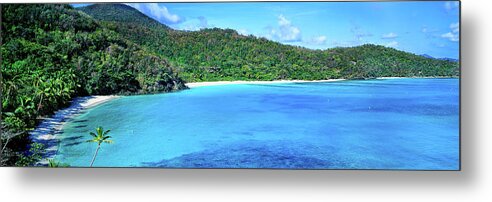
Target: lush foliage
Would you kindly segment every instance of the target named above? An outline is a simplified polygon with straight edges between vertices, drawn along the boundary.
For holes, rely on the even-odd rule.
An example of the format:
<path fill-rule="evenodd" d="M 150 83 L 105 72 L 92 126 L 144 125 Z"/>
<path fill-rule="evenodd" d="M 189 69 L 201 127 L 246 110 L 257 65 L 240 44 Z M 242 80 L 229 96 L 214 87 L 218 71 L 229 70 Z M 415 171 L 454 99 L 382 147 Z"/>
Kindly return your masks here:
<path fill-rule="evenodd" d="M 111 136 L 107 135 L 110 131 L 110 130 L 103 131 L 105 130 L 101 127 L 97 127 L 96 129 L 96 133 L 92 132 L 91 132 L 88 134 L 92 136 L 92 139 L 86 141 L 88 142 L 97 143 L 97 148 L 94 155 L 92 160 L 91 161 L 90 166 L 91 168 L 97 156 L 99 150 L 102 143 L 106 143 L 110 144 L 114 141 L 108 139 L 112 138 Z"/>
<path fill-rule="evenodd" d="M 98 4 L 76 9 L 68 5 L 46 4 L 4 4 L 2 8 L 1 38 L 3 43 L 1 48 L 2 60 L 2 140 L 9 143 L 7 147 L 2 147 L 2 164 L 14 164 L 16 159 L 23 159 L 23 151 L 29 143 L 26 137 L 26 131 L 35 126 L 40 117 L 49 115 L 59 108 L 67 106 L 73 97 L 82 95 L 133 94 L 163 92 L 185 89 L 184 81 L 250 80 L 304 79 L 313 80 L 336 78 L 369 78 L 381 76 L 459 76 L 459 66 L 457 62 L 432 59 L 377 45 L 366 45 L 349 48 L 335 48 L 324 50 L 312 50 L 300 47 L 291 46 L 252 36 L 243 36 L 232 30 L 214 28 L 191 32 L 173 30 L 128 6 L 120 4 Z"/>
<path fill-rule="evenodd" d="M 1 48 L 2 60 L 2 126 L 5 125 L 6 131 L 2 130 L 2 137 L 7 137 L 7 132 L 16 133 L 34 127 L 39 117 L 47 115 L 60 108 L 68 105 L 70 100 L 75 96 L 83 95 L 108 94 L 129 94 L 163 92 L 177 90 L 185 88 L 184 83 L 179 77 L 176 70 L 161 56 L 156 55 L 144 50 L 140 46 L 125 39 L 115 32 L 108 29 L 89 16 L 66 5 L 44 4 L 2 5 L 2 38 L 3 44 Z M 15 154 L 19 148 L 8 146 L 9 154 Z M 12 142 L 18 140 L 23 138 L 13 138 Z"/>
<path fill-rule="evenodd" d="M 48 162 L 48 167 L 52 168 L 63 167 L 69 167 L 69 164 L 64 163 L 57 161 L 53 159 L 49 159 Z"/>
<path fill-rule="evenodd" d="M 23 153 L 18 156 L 18 159 L 15 164 L 17 166 L 32 166 L 36 164 L 37 162 L 41 160 L 44 152 L 44 145 L 39 143 L 33 143 L 30 145 L 30 149 L 26 152 Z"/>
<path fill-rule="evenodd" d="M 324 50 L 311 50 L 305 48 L 285 45 L 262 38 L 240 35 L 235 30 L 213 28 L 190 32 L 173 30 L 165 26 L 155 26 L 155 21 L 150 22 L 147 16 L 143 17 L 140 12 L 126 5 L 104 4 L 97 4 L 86 7 L 82 7 L 81 10 L 106 24 L 110 28 L 136 43 L 159 55 L 165 56 L 176 66 L 181 67 L 182 77 L 187 81 L 242 80 L 261 80 L 298 79 L 315 80 L 333 78 L 366 78 L 386 76 L 455 76 L 459 74 L 458 63 L 424 57 L 390 48 L 374 45 L 366 45 L 349 48 L 336 48 Z"/>

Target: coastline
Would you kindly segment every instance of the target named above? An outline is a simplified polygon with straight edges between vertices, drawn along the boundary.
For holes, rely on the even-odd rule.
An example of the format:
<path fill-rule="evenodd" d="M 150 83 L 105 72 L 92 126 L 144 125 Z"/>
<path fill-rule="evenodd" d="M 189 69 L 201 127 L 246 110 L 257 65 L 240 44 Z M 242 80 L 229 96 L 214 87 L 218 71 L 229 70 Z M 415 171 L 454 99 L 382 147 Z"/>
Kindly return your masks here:
<path fill-rule="evenodd" d="M 454 78 L 458 78 L 460 77 L 455 77 L 449 76 L 451 77 L 443 76 L 427 76 L 423 77 L 377 77 L 373 79 L 439 79 Z"/>
<path fill-rule="evenodd" d="M 231 81 L 214 81 L 200 82 L 196 82 L 186 83 L 185 85 L 189 87 L 190 89 L 199 87 L 210 86 L 227 85 L 248 84 L 269 84 L 290 83 L 307 83 L 328 82 L 332 82 L 341 81 L 352 80 L 350 79 L 329 79 L 327 80 L 285 80 L 263 81 L 245 81 L 241 80 Z M 382 77 L 368 78 L 371 79 L 398 79 L 413 78 L 418 79 L 418 78 L 422 79 L 443 78 L 456 78 L 454 77 L 441 77 L 437 76 L 439 77 Z"/>
<path fill-rule="evenodd" d="M 59 139 L 58 134 L 60 134 L 65 123 L 71 119 L 83 113 L 88 109 L 121 97 L 116 95 L 106 95 L 102 96 L 93 96 L 77 97 L 72 100 L 70 106 L 66 108 L 58 110 L 52 115 L 48 117 L 44 117 L 34 130 L 29 131 L 29 138 L 35 143 L 42 143 L 45 147 L 45 153 L 42 160 L 36 165 L 45 165 L 48 163 L 47 159 L 52 159 L 56 154 L 58 150 Z M 248 84 L 274 84 L 297 83 L 312 83 L 329 82 L 346 81 L 351 79 L 330 79 L 326 80 L 285 80 L 263 81 L 244 81 L 240 80 L 234 81 L 219 81 L 199 82 L 185 83 L 190 89 L 195 88 L 209 86 L 229 85 Z M 394 79 L 417 78 L 454 78 L 452 77 L 377 77 L 372 79 Z"/>
<path fill-rule="evenodd" d="M 35 143 L 42 143 L 45 147 L 45 155 L 43 160 L 37 163 L 43 165 L 47 164 L 47 159 L 51 159 L 56 155 L 58 148 L 58 135 L 61 131 L 65 123 L 72 118 L 82 113 L 86 110 L 109 101 L 120 97 L 121 96 L 109 95 L 107 96 L 93 96 L 77 97 L 72 100 L 70 106 L 66 108 L 58 110 L 52 115 L 48 117 L 42 118 L 42 120 L 33 131 L 29 131 L 29 138 Z"/>
<path fill-rule="evenodd" d="M 329 79 L 327 80 L 285 80 L 265 81 L 243 81 L 239 80 L 235 81 L 220 81 L 202 82 L 198 82 L 186 83 L 185 85 L 189 87 L 190 88 L 194 88 L 208 86 L 228 85 L 247 84 L 269 84 L 290 83 L 309 83 L 326 82 L 330 82 L 343 81 L 347 79 Z"/>

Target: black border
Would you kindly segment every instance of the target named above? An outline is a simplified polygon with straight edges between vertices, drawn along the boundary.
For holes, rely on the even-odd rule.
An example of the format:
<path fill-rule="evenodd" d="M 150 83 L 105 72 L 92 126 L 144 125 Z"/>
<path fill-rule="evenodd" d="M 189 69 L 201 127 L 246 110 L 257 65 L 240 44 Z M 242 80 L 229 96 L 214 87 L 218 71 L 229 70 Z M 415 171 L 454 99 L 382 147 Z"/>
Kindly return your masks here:
<path fill-rule="evenodd" d="M 0 24 L 2 21 L 1 15 L 2 5 L 5 4 L 111 4 L 134 3 L 225 3 L 260 3 L 265 2 L 276 3 L 274 2 L 283 3 L 324 3 L 339 2 L 343 3 L 360 2 L 385 2 L 389 3 L 396 2 L 458 2 L 459 31 L 459 55 L 458 59 L 459 71 L 459 124 L 458 128 L 459 132 L 459 152 L 458 169 L 445 169 L 441 170 L 423 169 L 356 169 L 352 168 L 346 169 L 337 168 L 315 169 L 309 168 L 305 169 L 287 168 L 192 168 L 170 167 L 81 167 L 66 167 L 52 168 L 44 166 L 0 166 L 1 167 L 21 168 L 60 169 L 75 169 L 80 168 L 103 169 L 111 169 L 115 168 L 122 169 L 150 169 L 187 170 L 267 170 L 310 171 L 389 171 L 434 171 L 455 172 L 459 172 L 463 171 L 462 166 L 462 95 L 462 33 L 462 4 L 461 0 L 378 0 L 370 0 L 366 1 L 360 0 L 353 0 L 343 1 L 339 0 L 329 1 L 325 0 L 317 1 L 284 1 L 286 0 L 273 1 L 269 0 L 265 1 L 262 0 L 258 1 L 244 1 L 240 0 L 236 1 L 219 1 L 209 0 L 197 1 L 193 0 L 191 1 L 153 1 L 131 2 L 113 2 L 109 1 L 99 2 L 48 2 L 41 3 L 37 2 L 31 3 L 32 2 L 12 3 L 0 3 Z M 3 83 L 3 77 L 0 71 L 0 82 Z M 0 37 L 0 47 L 2 44 L 2 38 Z M 3 56 L 0 53 L 0 62 Z M 3 95 L 0 88 L 0 97 Z M 1 138 L 0 140 L 0 146 L 2 145 Z M 0 120 L 2 118 L 0 112 Z M 1 36 L 1 28 L 0 30 L 0 36 Z M 2 110 L 0 105 L 0 111 Z"/>

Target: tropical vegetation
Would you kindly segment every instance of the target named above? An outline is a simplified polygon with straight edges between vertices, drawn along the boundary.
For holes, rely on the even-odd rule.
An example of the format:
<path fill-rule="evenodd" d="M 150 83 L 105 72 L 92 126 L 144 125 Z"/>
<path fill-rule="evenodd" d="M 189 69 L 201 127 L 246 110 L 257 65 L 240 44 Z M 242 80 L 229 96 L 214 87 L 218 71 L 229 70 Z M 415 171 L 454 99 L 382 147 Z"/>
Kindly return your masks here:
<path fill-rule="evenodd" d="M 161 24 L 129 6 L 120 4 L 93 4 L 79 9 L 126 38 L 156 54 L 165 56 L 172 65 L 179 68 L 181 77 L 187 82 L 200 81 L 239 80 L 265 80 L 294 79 L 315 80 L 335 78 L 365 78 L 399 76 L 457 76 L 459 72 L 459 67 L 457 62 L 435 59 L 409 53 L 378 45 L 368 44 L 356 47 L 344 48 L 334 48 L 323 50 L 313 50 L 301 47 L 286 45 L 260 37 L 251 35 L 245 36 L 232 29 L 209 28 L 196 31 L 180 31 Z"/>
<path fill-rule="evenodd" d="M 89 142 L 97 143 L 97 147 L 93 157 L 90 164 L 90 167 L 92 167 L 102 143 L 107 143 L 109 144 L 113 142 L 113 141 L 108 139 L 112 138 L 111 136 L 107 135 L 110 131 L 110 130 L 103 131 L 105 130 L 101 127 L 97 127 L 96 129 L 96 133 L 92 132 L 88 133 L 92 136 L 92 139 L 86 141 Z"/>
<path fill-rule="evenodd" d="M 51 4 L 2 4 L 1 9 L 1 57 L 1 89 L 2 93 L 1 108 L 1 139 L 4 144 L 1 148 L 2 154 L 1 165 L 33 165 L 39 156 L 36 150 L 40 149 L 40 145 L 31 145 L 27 132 L 38 124 L 41 118 L 50 115 L 59 109 L 68 106 L 75 96 L 121 94 L 126 95 L 168 92 L 186 89 L 185 82 L 229 80 L 263 80 L 296 79 L 315 80 L 335 78 L 361 79 L 385 76 L 442 76 L 446 77 L 459 76 L 459 66 L 458 62 L 429 58 L 377 45 L 368 44 L 356 47 L 334 48 L 323 50 L 313 50 L 301 47 L 286 45 L 263 38 L 250 35 L 245 37 L 234 30 L 214 28 L 197 31 L 185 31 L 175 30 L 152 19 L 133 8 L 122 4 L 97 4 L 76 9 L 69 5 Z M 30 160 L 27 156 L 34 156 Z"/>
<path fill-rule="evenodd" d="M 64 163 L 57 161 L 53 159 L 49 159 L 48 162 L 48 167 L 52 168 L 65 167 L 69 167 L 69 164 Z"/>
<path fill-rule="evenodd" d="M 87 95 L 128 94 L 134 94 L 167 92 L 186 88 L 176 69 L 170 66 L 169 62 L 162 56 L 151 53 L 102 25 L 98 21 L 87 15 L 74 9 L 69 5 L 47 4 L 6 4 L 1 6 L 2 12 L 1 34 L 3 43 L 1 47 L 2 99 L 2 142 L 6 142 L 2 149 L 2 165 L 14 165 L 29 148 L 29 140 L 27 136 L 27 131 L 35 127 L 41 117 L 48 116 L 58 109 L 67 106 L 73 97 Z"/>

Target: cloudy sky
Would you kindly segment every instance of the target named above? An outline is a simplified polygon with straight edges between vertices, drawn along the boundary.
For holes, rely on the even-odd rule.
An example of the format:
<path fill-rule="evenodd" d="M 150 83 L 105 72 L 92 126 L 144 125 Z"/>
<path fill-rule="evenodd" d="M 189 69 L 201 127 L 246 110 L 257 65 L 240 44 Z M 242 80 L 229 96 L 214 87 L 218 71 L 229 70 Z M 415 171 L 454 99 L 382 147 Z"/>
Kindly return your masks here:
<path fill-rule="evenodd" d="M 215 27 L 236 29 L 240 34 L 264 37 L 286 44 L 297 45 L 315 49 L 324 49 L 334 47 L 340 47 L 355 46 L 367 43 L 378 44 L 418 54 L 426 54 L 436 57 L 459 58 L 459 3 L 454 1 L 435 1 L 427 2 L 417 1 L 415 2 L 274 2 L 250 3 L 148 3 L 128 4 L 164 24 L 176 29 L 185 30 L 196 30 Z"/>

